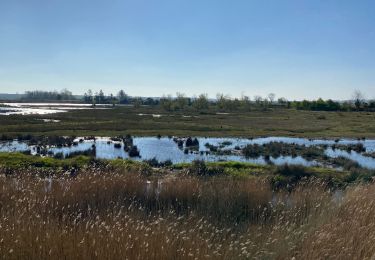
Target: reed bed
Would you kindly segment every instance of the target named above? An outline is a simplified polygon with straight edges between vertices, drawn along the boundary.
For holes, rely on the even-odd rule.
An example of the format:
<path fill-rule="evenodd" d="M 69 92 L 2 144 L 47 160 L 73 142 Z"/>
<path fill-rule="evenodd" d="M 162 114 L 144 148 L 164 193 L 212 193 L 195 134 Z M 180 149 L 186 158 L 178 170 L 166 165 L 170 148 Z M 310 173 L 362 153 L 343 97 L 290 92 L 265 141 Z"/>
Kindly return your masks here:
<path fill-rule="evenodd" d="M 351 190 L 343 198 L 335 196 L 324 183 L 312 180 L 301 184 L 292 191 L 272 191 L 270 183 L 253 178 L 177 176 L 171 174 L 163 176 L 152 175 L 147 177 L 131 171 L 114 171 L 108 167 L 91 167 L 79 171 L 74 177 L 65 176 L 45 178 L 37 177 L 42 175 L 24 173 L 11 176 L 2 174 L 0 180 L 0 254 L 3 259 L 249 259 L 280 258 L 300 256 L 306 259 L 325 254 L 341 254 L 330 247 L 334 246 L 332 239 L 349 238 L 351 232 L 361 238 L 375 234 L 373 217 L 374 205 L 371 199 L 375 193 L 375 185 Z M 359 248 L 360 243 L 354 244 L 353 253 L 358 249 L 371 255 L 371 239 Z M 336 246 L 350 246 L 350 240 L 341 242 Z M 359 232 L 365 225 L 370 225 L 363 234 Z M 356 213 L 362 213 L 354 219 L 349 216 Z M 320 248 L 326 249 L 319 254 Z"/>
<path fill-rule="evenodd" d="M 304 259 L 321 259 L 325 258 L 338 259 L 374 259 L 375 255 L 375 184 L 353 187 L 349 189 L 341 207 L 332 215 L 327 223 L 308 236 L 298 250 L 297 258 Z"/>

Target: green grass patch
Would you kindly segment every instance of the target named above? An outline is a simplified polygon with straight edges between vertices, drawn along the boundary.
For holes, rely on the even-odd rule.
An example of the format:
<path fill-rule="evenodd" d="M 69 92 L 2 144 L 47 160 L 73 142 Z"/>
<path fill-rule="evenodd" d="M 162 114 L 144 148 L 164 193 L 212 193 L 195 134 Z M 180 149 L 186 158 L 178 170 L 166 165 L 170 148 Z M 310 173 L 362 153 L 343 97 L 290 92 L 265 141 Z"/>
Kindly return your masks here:
<path fill-rule="evenodd" d="M 101 136 L 112 136 L 128 134 L 142 136 L 155 136 L 159 134 L 163 136 L 173 135 L 180 136 L 244 137 L 275 136 L 281 136 L 340 138 L 344 137 L 355 138 L 364 137 L 375 138 L 375 113 L 349 112 L 325 112 L 301 111 L 281 108 L 268 111 L 256 110 L 251 111 L 217 115 L 216 113 L 200 113 L 196 111 L 176 112 L 167 112 L 157 107 L 143 107 L 139 108 L 129 107 L 116 107 L 111 109 L 72 110 L 68 112 L 48 115 L 26 115 L 0 116 L 0 133 L 7 136 L 16 137 L 20 134 L 69 136 L 73 135 L 82 136 L 94 135 Z M 61 121 L 56 123 L 43 123 L 43 117 Z M 150 114 L 161 114 L 161 118 L 154 118 Z M 319 119 L 317 115 L 324 116 L 325 120 Z M 138 114 L 148 114 L 143 117 Z M 192 117 L 183 117 L 187 115 Z"/>
<path fill-rule="evenodd" d="M 20 153 L 0 153 L 0 167 L 8 170 L 8 172 L 27 171 L 27 169 L 51 169 L 51 172 L 62 170 L 77 169 L 88 167 L 104 167 L 109 173 L 113 171 L 126 173 L 133 172 L 148 176 L 156 174 L 177 174 L 182 173 L 199 176 L 224 176 L 240 178 L 254 178 L 256 177 L 269 179 L 274 188 L 282 188 L 296 185 L 302 180 L 310 178 L 316 178 L 322 180 L 330 186 L 339 187 L 345 186 L 351 183 L 363 181 L 368 182 L 372 181 L 375 175 L 375 171 L 367 170 L 361 168 L 341 171 L 335 169 L 319 167 L 305 167 L 297 165 L 284 165 L 280 166 L 270 165 L 258 165 L 250 163 L 238 162 L 210 162 L 206 163 L 201 161 L 190 163 L 182 163 L 173 165 L 169 167 L 163 167 L 155 169 L 145 162 L 118 159 L 114 160 L 100 160 L 82 155 L 66 159 L 59 159 L 48 157 L 43 157 L 28 155 Z"/>
<path fill-rule="evenodd" d="M 91 158 L 84 156 L 79 156 L 72 158 L 62 160 L 49 157 L 43 157 L 21 154 L 23 153 L 0 153 L 0 166 L 13 169 L 21 169 L 29 167 L 46 168 L 80 168 L 84 166 L 89 164 Z"/>

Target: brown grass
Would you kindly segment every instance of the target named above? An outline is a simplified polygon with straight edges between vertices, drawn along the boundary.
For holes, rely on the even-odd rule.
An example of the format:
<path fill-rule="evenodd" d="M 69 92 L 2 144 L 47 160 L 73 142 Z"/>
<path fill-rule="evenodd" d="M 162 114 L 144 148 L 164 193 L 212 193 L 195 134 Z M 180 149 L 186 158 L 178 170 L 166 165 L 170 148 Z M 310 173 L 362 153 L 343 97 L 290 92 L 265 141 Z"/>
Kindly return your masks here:
<path fill-rule="evenodd" d="M 354 187 L 350 189 L 342 206 L 331 217 L 329 221 L 307 237 L 299 249 L 297 256 L 301 259 L 321 259 L 325 258 L 336 259 L 374 259 L 375 255 L 375 184 L 370 185 Z"/>
<path fill-rule="evenodd" d="M 23 174 L 16 177 L 0 177 L 0 256 L 5 259 L 215 259 L 282 258 L 296 256 L 302 259 L 348 256 L 360 258 L 372 255 L 375 231 L 373 218 L 375 186 L 361 187 L 349 191 L 342 205 L 332 200 L 332 193 L 326 190 L 324 184 L 313 182 L 299 186 L 292 193 L 271 191 L 268 183 L 252 179 L 178 177 L 174 176 L 145 178 L 135 173 L 123 172 L 110 172 L 104 168 L 83 170 L 76 178 L 66 177 L 53 178 L 51 183 L 45 179 Z"/>

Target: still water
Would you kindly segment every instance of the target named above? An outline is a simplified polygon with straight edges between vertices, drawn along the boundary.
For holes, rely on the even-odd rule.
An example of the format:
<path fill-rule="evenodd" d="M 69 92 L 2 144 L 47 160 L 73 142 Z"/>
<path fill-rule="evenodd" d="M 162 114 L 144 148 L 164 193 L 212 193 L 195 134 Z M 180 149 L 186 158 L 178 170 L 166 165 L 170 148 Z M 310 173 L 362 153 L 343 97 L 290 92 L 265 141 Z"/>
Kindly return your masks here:
<path fill-rule="evenodd" d="M 366 152 L 375 152 L 375 140 L 361 140 L 343 139 L 338 141 L 330 140 L 281 137 L 272 137 L 251 139 L 241 138 L 197 138 L 199 141 L 199 151 L 185 153 L 183 148 L 179 148 L 177 144 L 172 138 L 164 137 L 160 138 L 154 137 L 133 137 L 133 144 L 137 146 L 140 153 L 140 157 L 133 157 L 134 160 L 149 160 L 154 158 L 161 162 L 170 160 L 174 163 L 190 162 L 197 159 L 208 161 L 228 161 L 249 162 L 259 164 L 265 164 L 272 163 L 279 165 L 287 163 L 291 164 L 309 166 L 317 166 L 321 163 L 311 160 L 307 160 L 299 156 L 294 157 L 290 156 L 283 156 L 266 158 L 263 156 L 256 158 L 247 158 L 238 152 L 236 153 L 235 147 L 243 147 L 249 144 L 266 144 L 272 142 L 278 142 L 310 146 L 319 145 L 327 145 L 340 144 L 345 145 L 361 143 L 366 148 Z M 79 142 L 76 146 L 64 147 L 48 147 L 47 150 L 53 154 L 61 153 L 65 156 L 75 152 L 80 152 L 90 150 L 95 143 L 96 149 L 96 158 L 105 159 L 129 158 L 129 154 L 125 151 L 122 143 L 118 141 L 119 147 L 115 147 L 115 142 L 103 137 L 95 140 L 86 140 Z M 370 169 L 375 169 L 375 159 L 353 151 L 349 152 L 329 147 L 325 151 L 326 155 L 331 158 L 344 157 L 353 160 L 363 167 Z M 0 143 L 0 152 L 10 152 L 31 150 L 31 153 L 36 154 L 36 146 L 30 146 L 24 142 L 13 141 L 9 142 Z M 204 145 L 208 143 L 209 145 L 222 146 L 222 150 L 232 150 L 235 154 L 229 155 L 217 155 L 207 152 L 210 150 Z"/>
<path fill-rule="evenodd" d="M 59 113 L 67 112 L 70 110 L 94 109 L 91 104 L 67 103 L 2 103 L 0 107 L 0 115 L 43 115 Z M 109 105 L 102 104 L 97 104 L 96 109 L 102 109 Z"/>

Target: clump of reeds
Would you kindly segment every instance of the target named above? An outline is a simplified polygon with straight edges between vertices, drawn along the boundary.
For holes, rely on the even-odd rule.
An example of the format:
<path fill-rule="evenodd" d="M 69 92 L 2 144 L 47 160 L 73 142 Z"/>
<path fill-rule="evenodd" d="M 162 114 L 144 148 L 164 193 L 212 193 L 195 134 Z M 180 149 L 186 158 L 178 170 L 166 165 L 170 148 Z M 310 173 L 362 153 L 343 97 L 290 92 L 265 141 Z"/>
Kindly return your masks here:
<path fill-rule="evenodd" d="M 344 200 L 338 210 L 327 220 L 325 224 L 321 226 L 315 231 L 308 234 L 302 244 L 295 251 L 293 255 L 300 259 L 321 259 L 325 258 L 344 259 L 372 259 L 375 254 L 375 199 L 375 184 L 363 185 L 352 187 L 348 190 Z"/>

